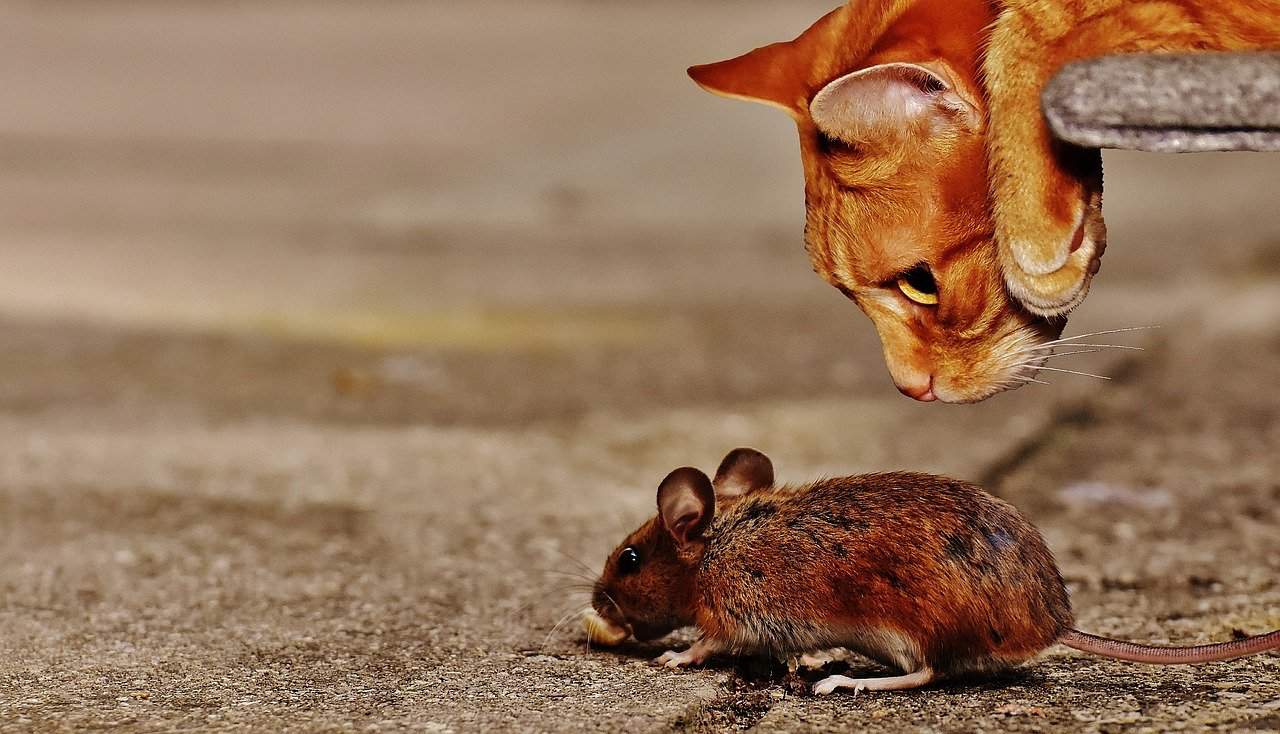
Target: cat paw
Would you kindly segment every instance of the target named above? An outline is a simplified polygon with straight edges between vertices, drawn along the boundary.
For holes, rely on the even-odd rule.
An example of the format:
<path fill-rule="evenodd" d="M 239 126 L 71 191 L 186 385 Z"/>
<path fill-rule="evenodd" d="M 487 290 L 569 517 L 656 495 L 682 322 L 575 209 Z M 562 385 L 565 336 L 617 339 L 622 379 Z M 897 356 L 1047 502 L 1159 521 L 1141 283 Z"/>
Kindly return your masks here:
<path fill-rule="evenodd" d="M 1100 259 L 1105 247 L 1105 226 L 1102 220 L 1100 194 L 1086 198 L 1082 197 L 1068 224 L 1064 227 L 1051 217 L 1035 218 L 1015 217 L 1021 221 L 1008 222 L 1000 229 L 1007 234 L 999 239 L 1002 271 L 1009 291 L 1028 311 L 1043 317 L 1063 316 L 1080 304 L 1087 295 L 1092 278 L 1100 269 Z"/>

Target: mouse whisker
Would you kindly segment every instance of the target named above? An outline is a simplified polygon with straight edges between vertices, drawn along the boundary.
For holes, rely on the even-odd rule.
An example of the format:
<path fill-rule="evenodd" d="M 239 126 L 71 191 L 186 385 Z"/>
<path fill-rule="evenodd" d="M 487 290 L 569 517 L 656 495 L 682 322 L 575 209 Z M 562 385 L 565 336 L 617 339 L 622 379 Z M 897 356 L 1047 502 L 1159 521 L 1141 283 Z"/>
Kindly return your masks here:
<path fill-rule="evenodd" d="M 570 585 L 568 586 L 559 586 L 548 591 L 565 593 L 563 594 L 570 595 L 582 594 L 589 597 L 592 591 L 592 587 L 589 585 Z"/>
<path fill-rule="evenodd" d="M 611 595 L 606 591 L 604 589 L 600 589 L 600 593 L 612 604 L 614 608 L 621 612 L 621 608 Z"/>
<path fill-rule="evenodd" d="M 587 582 L 588 584 L 595 583 L 596 577 L 574 570 L 551 569 L 535 569 L 544 574 L 550 574 L 561 575 Z"/>
<path fill-rule="evenodd" d="M 585 608 L 580 608 L 572 610 L 561 617 L 548 633 L 539 649 L 540 653 L 544 651 L 554 635 L 567 623 L 571 621 L 574 617 L 580 617 L 590 612 L 590 607 Z"/>
<path fill-rule="evenodd" d="M 593 575 L 597 572 L 583 561 L 553 545 L 547 545 L 546 547 L 570 561 L 574 563 L 589 575 Z"/>
<path fill-rule="evenodd" d="M 540 607 L 551 595 L 559 595 L 568 600 L 581 594 L 589 599 L 592 589 L 584 585 L 580 588 L 573 588 L 562 585 L 557 585 L 550 588 L 543 589 L 533 595 L 518 606 L 514 613 L 523 616 L 528 614 L 536 607 Z M 558 603 L 555 608 L 562 608 Z M 560 614 L 556 610 L 553 614 Z"/>
<path fill-rule="evenodd" d="M 616 601 L 608 592 L 603 589 L 599 589 L 599 591 L 620 614 L 621 612 L 621 608 Z M 586 637 L 586 644 L 589 652 L 591 649 L 591 642 L 592 638 L 590 633 Z M 588 609 L 586 613 L 593 611 L 593 609 Z"/>

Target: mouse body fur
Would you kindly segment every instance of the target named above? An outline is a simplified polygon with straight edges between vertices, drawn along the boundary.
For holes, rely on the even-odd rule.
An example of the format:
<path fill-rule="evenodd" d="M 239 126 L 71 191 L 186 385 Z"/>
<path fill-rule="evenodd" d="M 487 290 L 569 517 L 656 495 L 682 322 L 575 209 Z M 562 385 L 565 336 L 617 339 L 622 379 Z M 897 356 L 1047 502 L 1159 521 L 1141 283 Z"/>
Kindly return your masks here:
<path fill-rule="evenodd" d="M 696 572 L 698 579 L 695 624 L 709 636 L 726 641 L 735 649 L 769 652 L 779 656 L 840 646 L 908 672 L 926 665 L 939 674 L 1014 666 L 1049 646 L 1071 626 L 1071 612 L 1064 584 L 1038 531 L 1011 506 L 963 482 L 909 473 L 887 473 L 828 479 L 802 486 L 763 489 L 742 497 L 711 523 Z"/>
<path fill-rule="evenodd" d="M 701 663 L 714 654 L 768 654 L 783 658 L 835 647 L 845 647 L 902 672 L 901 676 L 861 679 L 833 676 L 814 686 L 819 694 L 842 688 L 881 690 L 917 687 L 942 677 L 1007 669 L 1025 662 L 1058 641 L 1102 655 L 1146 662 L 1199 662 L 1280 647 L 1280 632 L 1250 638 L 1252 646 L 1229 643 L 1191 648 L 1154 648 L 1076 633 L 1067 591 L 1052 555 L 1037 529 L 1011 505 L 964 481 L 917 473 L 896 472 L 832 478 L 795 486 L 774 486 L 772 465 L 762 453 L 739 448 L 725 457 L 714 480 L 688 466 L 671 472 L 658 489 L 659 514 L 638 528 L 610 556 L 593 592 L 592 607 L 604 621 L 641 639 L 654 639 L 680 627 L 695 625 L 702 635 L 687 651 L 666 653 L 656 661 L 670 667 Z M 1114 654 L 1125 644 L 1135 656 Z"/>

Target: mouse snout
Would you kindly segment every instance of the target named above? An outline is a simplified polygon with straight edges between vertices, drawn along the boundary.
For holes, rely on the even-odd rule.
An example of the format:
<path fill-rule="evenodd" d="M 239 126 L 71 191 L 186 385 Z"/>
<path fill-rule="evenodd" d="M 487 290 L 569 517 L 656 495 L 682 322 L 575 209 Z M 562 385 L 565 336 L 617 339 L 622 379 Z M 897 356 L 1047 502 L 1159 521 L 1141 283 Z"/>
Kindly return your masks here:
<path fill-rule="evenodd" d="M 591 600 L 591 607 L 604 619 L 618 626 L 626 626 L 626 621 L 622 611 L 602 583 L 598 581 L 594 584 Z"/>
<path fill-rule="evenodd" d="M 593 589 L 591 605 L 595 613 L 607 628 L 606 637 L 621 639 L 633 634 L 633 629 L 612 597 L 601 583 L 597 582 Z"/>

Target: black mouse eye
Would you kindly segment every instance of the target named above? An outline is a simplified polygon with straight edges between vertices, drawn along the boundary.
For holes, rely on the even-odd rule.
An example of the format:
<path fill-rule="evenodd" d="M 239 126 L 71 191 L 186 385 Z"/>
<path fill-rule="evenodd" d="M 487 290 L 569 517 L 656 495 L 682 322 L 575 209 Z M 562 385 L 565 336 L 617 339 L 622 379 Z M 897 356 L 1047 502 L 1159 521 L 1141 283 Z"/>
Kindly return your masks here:
<path fill-rule="evenodd" d="M 619 553 L 618 560 L 618 569 L 620 574 L 627 574 L 633 572 L 638 569 L 641 561 L 638 551 L 633 547 L 626 547 Z"/>

